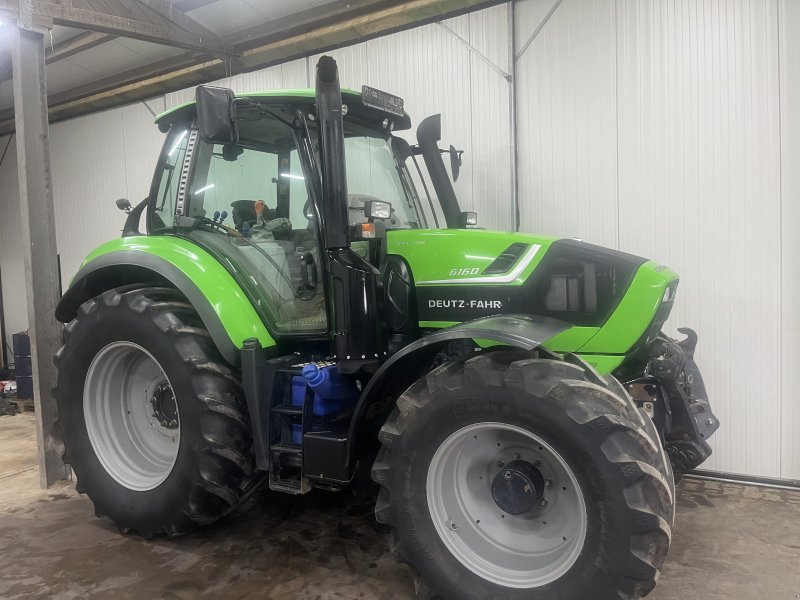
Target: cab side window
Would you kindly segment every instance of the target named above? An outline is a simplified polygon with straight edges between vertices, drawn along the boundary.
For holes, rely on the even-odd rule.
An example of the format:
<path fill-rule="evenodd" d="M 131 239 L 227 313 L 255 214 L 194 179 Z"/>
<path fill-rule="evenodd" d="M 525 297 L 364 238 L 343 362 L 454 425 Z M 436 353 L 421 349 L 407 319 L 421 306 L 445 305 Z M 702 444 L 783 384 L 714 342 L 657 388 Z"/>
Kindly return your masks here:
<path fill-rule="evenodd" d="M 165 153 L 160 160 L 160 177 L 153 201 L 150 222 L 150 231 L 172 230 L 182 168 L 183 168 L 190 132 L 188 126 L 172 127 L 165 144 Z"/>

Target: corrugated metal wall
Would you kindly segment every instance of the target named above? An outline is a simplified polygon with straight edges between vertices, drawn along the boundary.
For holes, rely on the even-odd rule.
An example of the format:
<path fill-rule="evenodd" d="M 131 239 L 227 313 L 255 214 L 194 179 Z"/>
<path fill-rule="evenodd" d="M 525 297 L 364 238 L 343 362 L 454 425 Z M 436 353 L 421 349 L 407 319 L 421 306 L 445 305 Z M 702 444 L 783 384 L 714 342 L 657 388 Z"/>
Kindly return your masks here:
<path fill-rule="evenodd" d="M 342 86 L 358 90 L 365 84 L 402 96 L 415 127 L 426 116 L 442 112 L 442 145 L 452 144 L 465 152 L 461 174 L 454 187 L 466 210 L 478 210 L 481 226 L 503 230 L 512 228 L 511 189 L 511 151 L 509 109 L 510 86 L 503 75 L 509 73 L 507 5 L 503 5 L 456 18 L 379 38 L 328 53 L 338 61 Z M 239 92 L 297 87 L 313 87 L 317 55 L 275 67 L 222 80 L 218 83 Z M 169 107 L 194 98 L 194 88 L 166 95 L 166 102 Z M 413 130 L 401 135 L 415 142 Z"/>
<path fill-rule="evenodd" d="M 780 0 L 778 7 L 779 28 L 780 130 L 781 200 L 780 212 L 781 226 L 780 283 L 779 288 L 781 329 L 780 344 L 781 390 L 781 472 L 784 477 L 800 479 L 800 404 L 797 391 L 800 387 L 800 271 L 800 162 L 800 34 L 800 3 L 795 0 Z"/>
<path fill-rule="evenodd" d="M 125 218 L 113 201 L 124 196 L 134 203 L 147 196 L 162 136 L 153 124 L 153 114 L 141 103 L 50 125 L 50 129 L 56 232 L 61 263 L 62 284 L 65 288 L 85 256 L 93 248 L 119 235 Z M 2 276 L 3 302 L 8 344 L 13 333 L 27 329 L 28 323 L 21 241 L 16 156 L 16 141 L 12 138 L 7 154 L 0 167 L 0 272 Z M 153 111 L 163 111 L 164 105 L 163 98 L 147 101 Z M 4 149 L 8 136 L 0 139 L 0 149 Z"/>
<path fill-rule="evenodd" d="M 682 282 L 670 329 L 686 324 L 700 332 L 698 357 L 723 426 L 712 441 L 716 454 L 704 467 L 721 471 L 800 479 L 800 448 L 795 433 L 800 427 L 800 408 L 795 407 L 795 365 L 800 358 L 797 268 L 800 185 L 796 169 L 800 159 L 800 4 L 789 0 L 657 0 L 634 2 L 622 0 L 520 0 L 516 8 L 517 52 L 539 30 L 517 63 L 517 96 L 519 108 L 519 181 L 523 229 L 582 238 L 662 261 L 682 274 Z"/>
<path fill-rule="evenodd" d="M 515 12 L 519 173 L 518 177 L 522 230 L 576 237 L 661 260 L 683 274 L 678 304 L 669 326 L 689 325 L 700 332 L 699 358 L 723 426 L 713 441 L 715 455 L 707 467 L 721 471 L 800 479 L 800 408 L 794 401 L 800 355 L 800 318 L 796 309 L 800 287 L 800 169 L 800 3 L 787 0 L 517 0 Z M 457 190 L 466 207 L 478 209 L 482 226 L 506 230 L 512 225 L 509 104 L 507 7 L 502 6 L 337 50 L 344 85 L 358 89 L 363 82 L 402 95 L 415 121 L 435 112 L 443 112 L 443 140 L 467 151 Z M 51 126 L 58 240 L 65 283 L 91 248 L 117 235 L 123 220 L 112 201 L 122 195 L 135 201 L 146 195 L 161 138 L 146 107 L 139 104 Z M 26 328 L 27 319 L 16 197 L 15 147 L 13 141 L 0 168 L 0 262 L 8 333 Z M 238 91 L 311 86 L 316 56 L 222 81 Z M 191 89 L 149 102 L 155 112 L 194 97 Z"/>

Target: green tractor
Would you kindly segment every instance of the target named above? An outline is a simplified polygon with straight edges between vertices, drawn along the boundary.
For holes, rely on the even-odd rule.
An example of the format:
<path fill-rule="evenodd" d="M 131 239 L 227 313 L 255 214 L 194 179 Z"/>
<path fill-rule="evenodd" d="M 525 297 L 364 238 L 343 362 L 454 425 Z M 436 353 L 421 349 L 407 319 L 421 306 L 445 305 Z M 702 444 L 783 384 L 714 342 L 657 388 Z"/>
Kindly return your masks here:
<path fill-rule="evenodd" d="M 707 441 L 717 428 L 693 354 L 697 337 L 690 329 L 679 343 L 660 332 L 674 301 L 679 276 L 656 262 L 574 240 L 479 229 L 474 214 L 461 211 L 442 157 L 448 154 L 457 168 L 460 154 L 439 150 L 440 120 L 431 116 L 419 125 L 415 146 L 392 133 L 412 126 L 401 99 L 375 89 L 340 90 L 336 61 L 324 56 L 316 67 L 316 89 L 235 95 L 228 89 L 200 85 L 194 101 L 158 116 L 157 124 L 167 135 L 148 197 L 136 206 L 117 201 L 128 214 L 122 236 L 89 254 L 56 310 L 65 327 L 65 344 L 55 358 L 59 374 L 55 391 L 67 461 L 100 516 L 109 516 L 124 533 L 178 535 L 223 517 L 265 478 L 271 489 L 293 495 L 322 490 L 377 494 L 376 518 L 390 527 L 392 552 L 413 568 L 420 599 L 637 599 L 653 589 L 671 541 L 676 477 L 700 464 L 712 453 Z M 419 155 L 425 165 L 438 204 L 411 177 Z M 138 231 L 144 214 L 147 234 Z"/>

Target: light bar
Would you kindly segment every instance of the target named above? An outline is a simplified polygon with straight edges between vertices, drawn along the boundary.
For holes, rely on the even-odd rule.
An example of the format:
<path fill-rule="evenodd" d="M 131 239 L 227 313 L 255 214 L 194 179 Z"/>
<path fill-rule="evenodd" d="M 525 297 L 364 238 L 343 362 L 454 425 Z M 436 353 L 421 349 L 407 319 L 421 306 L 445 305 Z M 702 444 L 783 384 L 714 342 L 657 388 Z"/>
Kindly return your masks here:
<path fill-rule="evenodd" d="M 362 86 L 362 103 L 366 106 L 380 109 L 386 112 L 400 116 L 404 116 L 404 102 L 402 98 L 368 86 Z"/>

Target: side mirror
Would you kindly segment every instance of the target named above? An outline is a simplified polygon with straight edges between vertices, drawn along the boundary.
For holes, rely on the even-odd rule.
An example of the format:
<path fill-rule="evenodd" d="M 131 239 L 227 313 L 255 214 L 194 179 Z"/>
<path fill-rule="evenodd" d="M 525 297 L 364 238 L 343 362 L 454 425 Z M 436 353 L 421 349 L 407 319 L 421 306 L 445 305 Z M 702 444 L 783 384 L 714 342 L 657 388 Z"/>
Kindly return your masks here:
<path fill-rule="evenodd" d="M 461 156 L 463 152 L 456 150 L 454 146 L 450 144 L 449 150 L 451 165 L 451 171 L 454 183 L 457 180 L 460 172 L 460 168 L 462 164 L 462 160 Z"/>
<path fill-rule="evenodd" d="M 118 209 L 122 210 L 123 212 L 130 213 L 131 209 L 131 204 L 129 200 L 125 198 L 118 198 L 115 203 Z"/>
<path fill-rule="evenodd" d="M 223 144 L 233 144 L 240 140 L 236 120 L 235 96 L 232 90 L 220 87 L 201 85 L 196 88 L 196 107 L 198 128 L 201 137 L 205 142 Z"/>
<path fill-rule="evenodd" d="M 401 162 L 404 162 L 413 155 L 413 151 L 408 141 L 402 138 L 393 136 L 391 138 L 391 142 L 396 152 L 401 158 Z"/>
<path fill-rule="evenodd" d="M 473 212 L 461 212 L 460 218 L 460 222 L 461 228 L 473 227 L 477 225 L 477 213 Z"/>

